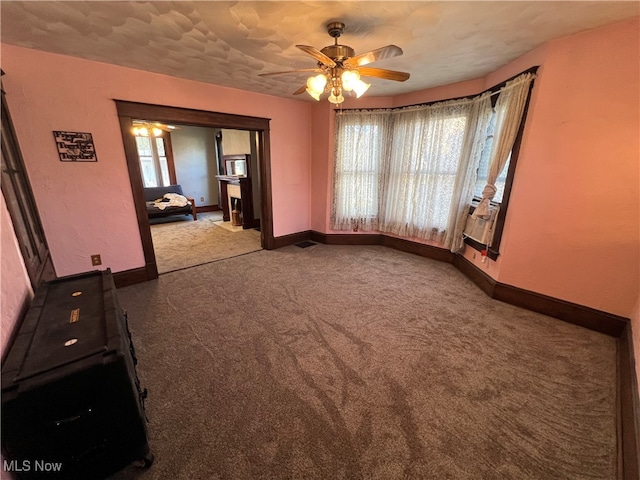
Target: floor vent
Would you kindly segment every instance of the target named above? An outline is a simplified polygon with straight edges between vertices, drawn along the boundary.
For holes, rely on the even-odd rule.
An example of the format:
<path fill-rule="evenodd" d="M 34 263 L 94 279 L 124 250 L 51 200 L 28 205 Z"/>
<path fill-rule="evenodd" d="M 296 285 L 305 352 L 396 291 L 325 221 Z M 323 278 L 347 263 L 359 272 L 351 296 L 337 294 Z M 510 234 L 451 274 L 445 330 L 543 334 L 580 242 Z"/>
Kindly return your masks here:
<path fill-rule="evenodd" d="M 295 244 L 298 247 L 302 248 L 306 248 L 311 246 L 316 245 L 316 243 L 309 241 L 305 241 Z"/>

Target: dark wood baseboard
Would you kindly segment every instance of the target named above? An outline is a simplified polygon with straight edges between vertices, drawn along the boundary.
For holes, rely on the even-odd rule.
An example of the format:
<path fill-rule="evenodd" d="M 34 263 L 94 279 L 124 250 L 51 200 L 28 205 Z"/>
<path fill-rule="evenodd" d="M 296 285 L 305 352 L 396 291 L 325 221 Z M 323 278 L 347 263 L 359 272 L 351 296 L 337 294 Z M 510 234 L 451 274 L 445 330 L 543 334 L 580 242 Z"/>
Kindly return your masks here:
<path fill-rule="evenodd" d="M 505 284 L 496 281 L 459 254 L 453 262 L 455 266 L 489 296 L 497 300 L 556 318 L 577 325 L 618 338 L 629 321 L 628 319 L 606 312 Z"/>
<path fill-rule="evenodd" d="M 315 231 L 311 231 L 311 240 L 330 245 L 380 245 L 432 259 L 449 263 L 453 263 L 455 255 L 449 251 L 445 249 L 404 239 L 383 234 L 326 234 Z"/>
<path fill-rule="evenodd" d="M 456 255 L 451 252 L 443 248 L 436 247 L 429 245 L 415 242 L 408 240 L 382 234 L 381 237 L 381 245 L 396 249 L 401 251 L 418 255 L 424 257 L 447 263 L 453 263 Z"/>
<path fill-rule="evenodd" d="M 497 282 L 492 298 L 549 316 L 618 338 L 628 323 L 629 319 L 581 305 L 548 296 Z"/>
<path fill-rule="evenodd" d="M 315 231 L 311 231 L 311 240 L 330 245 L 381 245 L 381 234 L 326 234 Z"/>
<path fill-rule="evenodd" d="M 119 288 L 135 284 L 144 282 L 151 279 L 148 274 L 147 268 L 141 267 L 137 268 L 115 273 L 113 274 L 114 282 L 117 288 Z"/>
<path fill-rule="evenodd" d="M 631 327 L 629 322 L 618 339 L 617 352 L 617 364 L 618 418 L 618 436 L 619 478 L 623 480 L 637 480 L 640 476 L 640 440 L 638 436 L 640 432 L 639 416 L 640 410 L 640 400 L 638 394 L 638 385 L 636 371 Z"/>
<path fill-rule="evenodd" d="M 456 267 L 489 296 L 497 300 L 556 318 L 577 325 L 615 337 L 619 338 L 628 323 L 629 319 L 606 312 L 509 285 L 496 281 L 468 260 L 461 255 L 457 255 L 453 263 Z"/>
<path fill-rule="evenodd" d="M 330 245 L 380 245 L 424 257 L 449 263 L 453 262 L 455 255 L 449 251 L 445 249 L 415 242 L 408 240 L 383 234 L 326 234 L 315 231 L 311 231 L 311 240 Z"/>
<path fill-rule="evenodd" d="M 461 255 L 456 255 L 453 263 L 456 268 L 480 288 L 484 293 L 493 298 L 497 282 L 491 277 L 485 273 L 472 263 L 467 260 Z"/>
<path fill-rule="evenodd" d="M 310 235 L 311 240 L 330 245 L 381 245 L 433 259 L 453 264 L 491 298 L 534 311 L 603 333 L 618 338 L 630 320 L 623 317 L 516 287 L 502 283 L 496 281 L 461 255 L 456 255 L 445 249 L 382 234 L 326 234 L 311 230 Z M 305 236 L 310 232 L 300 232 Z"/>
<path fill-rule="evenodd" d="M 617 342 L 617 393 L 618 403 L 617 412 L 618 454 L 618 480 L 637 480 L 640 476 L 640 426 L 638 422 L 640 411 L 640 404 L 631 330 L 630 320 L 616 315 L 540 294 L 497 282 L 459 254 L 454 261 L 454 265 L 490 297 L 578 325 L 615 337 Z"/>
<path fill-rule="evenodd" d="M 281 248 L 290 245 L 311 239 L 311 231 L 304 231 L 292 234 L 276 237 L 274 237 L 273 242 L 273 249 Z"/>
<path fill-rule="evenodd" d="M 196 206 L 196 211 L 197 213 L 210 212 L 217 211 L 221 211 L 221 209 L 217 206 L 219 205 L 205 205 L 201 206 Z"/>

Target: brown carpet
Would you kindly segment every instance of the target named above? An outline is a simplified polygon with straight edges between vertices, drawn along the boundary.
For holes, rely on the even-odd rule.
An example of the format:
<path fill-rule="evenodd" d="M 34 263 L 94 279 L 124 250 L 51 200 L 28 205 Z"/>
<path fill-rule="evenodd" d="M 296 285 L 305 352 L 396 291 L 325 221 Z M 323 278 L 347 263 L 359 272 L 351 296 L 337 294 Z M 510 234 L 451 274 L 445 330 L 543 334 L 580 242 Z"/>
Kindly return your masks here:
<path fill-rule="evenodd" d="M 119 289 L 120 301 L 127 310 L 139 359 L 139 375 L 150 393 L 147 404 L 151 445 L 157 460 L 148 471 L 126 468 L 112 480 L 136 479 L 616 479 L 616 346 L 613 338 L 490 299 L 452 266 L 379 246 L 354 247 L 318 245 L 303 249 L 292 246 L 273 251 L 262 251 L 164 275 L 155 281 Z"/>
<path fill-rule="evenodd" d="M 198 215 L 198 220 L 194 222 L 191 216 L 176 216 L 155 220 L 157 223 L 151 225 L 151 231 L 158 270 L 160 274 L 248 253 L 260 250 L 260 232 L 253 229 L 234 228 L 227 222 L 222 223 L 222 212 L 205 212 Z"/>

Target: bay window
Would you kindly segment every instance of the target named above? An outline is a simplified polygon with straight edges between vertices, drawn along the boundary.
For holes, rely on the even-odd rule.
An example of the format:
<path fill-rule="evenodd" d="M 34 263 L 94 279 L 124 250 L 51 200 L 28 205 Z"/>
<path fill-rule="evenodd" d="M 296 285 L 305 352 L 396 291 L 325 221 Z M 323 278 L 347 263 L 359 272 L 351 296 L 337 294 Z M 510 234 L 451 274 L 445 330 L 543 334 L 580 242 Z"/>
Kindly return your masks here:
<path fill-rule="evenodd" d="M 501 202 L 507 183 L 511 153 L 521 122 L 534 76 L 533 69 L 496 88 L 474 97 L 401 108 L 368 110 L 343 110 L 336 116 L 336 143 L 331 228 L 335 230 L 371 230 L 396 234 L 402 237 L 432 240 L 455 252 L 463 248 L 463 232 L 473 197 L 478 197 L 480 209 L 473 216 L 485 219 L 491 202 Z M 498 98 L 494 108 L 491 103 L 491 96 Z"/>

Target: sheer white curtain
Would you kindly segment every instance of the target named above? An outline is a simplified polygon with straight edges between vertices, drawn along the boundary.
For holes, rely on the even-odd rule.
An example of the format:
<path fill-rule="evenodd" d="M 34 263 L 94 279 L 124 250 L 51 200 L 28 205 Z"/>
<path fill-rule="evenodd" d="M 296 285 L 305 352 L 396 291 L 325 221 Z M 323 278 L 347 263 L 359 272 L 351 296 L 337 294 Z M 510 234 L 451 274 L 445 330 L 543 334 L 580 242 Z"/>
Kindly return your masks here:
<path fill-rule="evenodd" d="M 521 121 L 529 91 L 531 81 L 535 78 L 534 74 L 528 73 L 519 76 L 507 83 L 500 93 L 495 107 L 496 115 L 495 133 L 491 151 L 487 183 L 482 192 L 482 200 L 473 213 L 473 217 L 488 217 L 490 202 L 495 196 L 496 190 L 495 181 L 502 171 L 510 155 Z"/>
<path fill-rule="evenodd" d="M 444 238 L 444 246 L 455 253 L 461 250 L 464 245 L 463 231 L 468 217 L 470 202 L 473 197 L 477 171 L 485 144 L 488 130 L 492 115 L 492 109 L 490 96 L 488 92 L 474 99 L 470 107 L 465 135 L 462 146 L 461 159 L 459 164 L 452 196 L 446 231 Z"/>
<path fill-rule="evenodd" d="M 412 237 L 442 242 L 447 223 L 451 198 L 460 157 L 470 103 L 454 101 L 441 103 L 404 110 L 394 113 L 393 141 L 389 168 L 385 183 L 385 202 L 381 218 L 380 230 L 406 237 Z"/>
<path fill-rule="evenodd" d="M 392 142 L 390 136 L 391 114 L 387 111 L 344 111 L 336 117 L 336 133 L 333 198 L 331 216 L 331 228 L 335 230 L 352 230 L 356 228 L 363 230 L 378 230 L 379 226 L 378 216 L 381 200 L 383 174 L 388 156 L 389 147 Z"/>
<path fill-rule="evenodd" d="M 336 117 L 336 143 L 331 228 L 335 230 L 371 230 L 434 241 L 455 252 L 463 246 L 463 231 L 473 193 L 477 170 L 487 136 L 487 130 L 492 114 L 490 96 L 488 92 L 471 99 L 456 100 L 400 109 L 344 111 Z"/>

